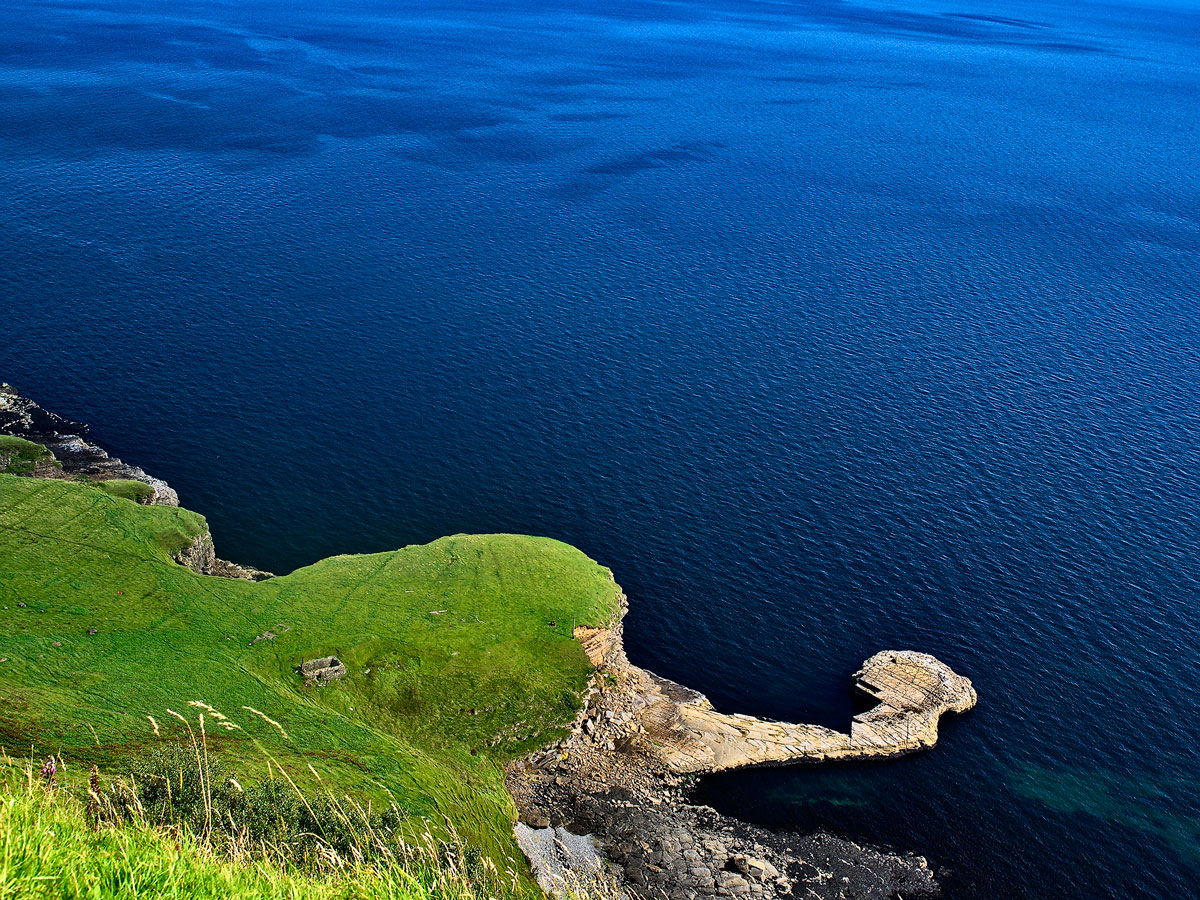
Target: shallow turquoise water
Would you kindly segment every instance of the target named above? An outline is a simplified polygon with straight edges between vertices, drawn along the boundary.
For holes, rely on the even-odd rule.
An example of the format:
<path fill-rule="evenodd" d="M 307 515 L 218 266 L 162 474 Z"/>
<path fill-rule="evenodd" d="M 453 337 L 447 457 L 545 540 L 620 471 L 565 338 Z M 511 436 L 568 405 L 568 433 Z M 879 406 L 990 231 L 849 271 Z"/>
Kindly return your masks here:
<path fill-rule="evenodd" d="M 175 3 L 0 3 L 0 374 L 52 409 L 93 423 L 99 441 L 168 480 L 210 520 L 225 555 L 281 572 L 332 553 L 379 550 L 459 531 L 529 531 L 569 540 L 612 567 L 632 598 L 628 644 L 635 660 L 709 693 L 718 707 L 844 727 L 852 710 L 848 674 L 885 646 L 931 651 L 976 680 L 980 709 L 948 726 L 936 752 L 890 764 L 738 774 L 706 783 L 705 800 L 776 827 L 823 827 L 921 852 L 951 871 L 951 895 L 966 898 L 1200 897 L 1196 598 L 1200 595 L 1200 328 L 1196 309 L 1200 230 L 1200 22 L 1193 7 L 990 2 L 806 3 Z"/>

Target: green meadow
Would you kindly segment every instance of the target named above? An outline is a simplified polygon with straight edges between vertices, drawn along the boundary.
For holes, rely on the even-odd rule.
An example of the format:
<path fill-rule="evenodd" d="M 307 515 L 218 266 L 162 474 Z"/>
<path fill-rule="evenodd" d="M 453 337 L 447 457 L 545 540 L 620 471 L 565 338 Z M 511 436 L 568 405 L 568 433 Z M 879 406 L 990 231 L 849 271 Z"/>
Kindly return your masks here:
<path fill-rule="evenodd" d="M 492 900 L 495 894 L 481 889 L 478 880 L 429 854 L 415 860 L 390 861 L 374 866 L 352 865 L 333 871 L 302 871 L 278 861 L 217 852 L 190 833 L 165 830 L 139 820 L 116 827 L 95 827 L 83 803 L 66 791 L 47 791 L 32 778 L 25 783 L 12 769 L 6 779 L 0 779 L 0 900 L 147 900 L 151 898 L 221 898 L 227 900 Z"/>
<path fill-rule="evenodd" d="M 14 756 L 60 755 L 75 774 L 94 764 L 115 775 L 160 741 L 186 742 L 203 726 L 207 749 L 248 780 L 263 777 L 275 763 L 305 790 L 316 785 L 366 803 L 396 803 L 416 820 L 451 830 L 503 866 L 517 854 L 510 833 L 515 810 L 502 784 L 502 764 L 560 735 L 578 711 L 591 666 L 572 634 L 573 625 L 607 625 L 619 615 L 620 592 L 609 571 L 570 546 L 550 539 L 512 535 L 459 535 L 386 553 L 328 558 L 287 575 L 256 583 L 198 575 L 173 561 L 172 555 L 208 530 L 204 517 L 184 509 L 141 505 L 104 486 L 0 474 L 0 745 Z M 294 670 L 303 660 L 335 654 L 349 667 L 347 678 L 324 686 L 309 684 Z"/>

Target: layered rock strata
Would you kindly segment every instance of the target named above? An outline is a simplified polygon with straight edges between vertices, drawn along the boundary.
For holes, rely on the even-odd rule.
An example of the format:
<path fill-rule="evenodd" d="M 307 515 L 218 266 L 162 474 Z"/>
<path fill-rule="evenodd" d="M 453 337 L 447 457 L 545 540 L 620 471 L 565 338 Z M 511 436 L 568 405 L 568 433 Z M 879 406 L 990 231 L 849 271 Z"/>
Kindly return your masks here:
<path fill-rule="evenodd" d="M 253 581 L 260 581 L 273 577 L 272 573 L 252 567 L 240 565 L 217 557 L 210 533 L 206 532 L 193 539 L 191 543 L 174 555 L 175 561 L 199 574 L 218 577 L 235 578 Z"/>
<path fill-rule="evenodd" d="M 21 395 L 9 384 L 0 382 L 0 433 L 23 438 L 46 447 L 62 465 L 61 469 L 35 473 L 40 477 L 74 478 L 84 476 L 97 481 L 124 479 L 140 481 L 154 490 L 143 502 L 149 505 L 179 506 L 178 494 L 165 482 L 149 475 L 139 467 L 126 464 L 86 438 L 89 429 L 86 424 L 69 420 L 43 409 L 34 401 Z"/>
<path fill-rule="evenodd" d="M 879 702 L 872 709 L 854 717 L 848 733 L 814 725 L 767 721 L 744 715 L 716 712 L 707 698 L 651 675 L 652 688 L 645 694 L 650 703 L 639 716 L 651 752 L 656 752 L 673 771 L 706 773 L 751 766 L 891 757 L 926 749 L 936 744 L 939 718 L 946 712 L 962 713 L 974 707 L 977 698 L 971 682 L 930 655 L 908 651 L 884 651 L 870 658 L 855 675 L 855 686 Z"/>
<path fill-rule="evenodd" d="M 576 633 L 597 670 L 585 707 L 568 738 L 509 768 L 508 782 L 524 821 L 535 828 L 565 828 L 569 833 L 594 835 L 625 891 L 640 898 L 663 897 L 675 899 L 793 896 L 818 900 L 937 896 L 937 882 L 924 857 L 891 853 L 824 834 L 801 836 L 772 833 L 687 802 L 694 776 L 738 767 L 887 757 L 932 747 L 941 714 L 969 710 L 977 700 L 970 682 L 930 655 L 894 650 L 873 656 L 855 676 L 855 684 L 879 704 L 854 718 L 848 733 L 811 725 L 782 723 L 717 712 L 703 695 L 631 664 L 624 655 L 619 624 L 611 630 L 581 629 Z"/>

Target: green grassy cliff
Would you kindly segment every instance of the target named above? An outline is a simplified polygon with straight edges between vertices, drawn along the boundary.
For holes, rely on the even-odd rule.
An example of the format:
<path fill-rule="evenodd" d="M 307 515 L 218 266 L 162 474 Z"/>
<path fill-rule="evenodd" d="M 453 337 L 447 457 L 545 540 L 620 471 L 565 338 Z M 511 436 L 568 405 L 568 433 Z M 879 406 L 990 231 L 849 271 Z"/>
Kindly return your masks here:
<path fill-rule="evenodd" d="M 34 474 L 40 469 L 61 468 L 50 452 L 42 445 L 17 437 L 0 433 L 0 473 L 24 475 Z"/>
<path fill-rule="evenodd" d="M 155 741 L 187 739 L 187 730 L 168 710 L 184 714 L 195 726 L 205 709 L 209 747 L 245 773 L 263 773 L 270 757 L 299 780 L 315 781 L 310 765 L 325 787 L 367 799 L 392 797 L 415 816 L 445 824 L 500 863 L 515 854 L 510 829 L 515 810 L 502 784 L 502 763 L 555 737 L 574 718 L 591 666 L 572 634 L 572 625 L 605 625 L 619 616 L 620 594 L 608 571 L 565 543 L 517 535 L 455 536 L 382 554 L 336 557 L 260 583 L 197 575 L 171 558 L 208 529 L 203 517 L 181 508 L 142 506 L 93 485 L 0 474 L 0 744 L 14 755 L 58 753 L 79 769 L 93 763 L 114 772 Z M 325 686 L 308 685 L 294 670 L 299 662 L 333 653 L 348 665 L 348 677 Z"/>

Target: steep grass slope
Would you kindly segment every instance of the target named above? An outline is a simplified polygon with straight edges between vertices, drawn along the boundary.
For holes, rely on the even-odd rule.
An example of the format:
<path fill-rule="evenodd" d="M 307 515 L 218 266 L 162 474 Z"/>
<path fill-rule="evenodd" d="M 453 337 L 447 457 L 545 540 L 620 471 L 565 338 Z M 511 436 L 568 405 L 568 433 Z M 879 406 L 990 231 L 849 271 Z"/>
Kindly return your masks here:
<path fill-rule="evenodd" d="M 257 583 L 198 575 L 174 562 L 171 556 L 207 530 L 204 518 L 185 509 L 138 505 L 92 485 L 0 475 L 0 743 L 15 752 L 62 752 L 69 760 L 117 771 L 132 752 L 154 740 L 187 735 L 167 709 L 198 715 L 189 702 L 203 703 L 228 716 L 228 727 L 206 714 L 211 747 L 247 772 L 262 772 L 267 754 L 296 774 L 314 767 L 325 784 L 363 796 L 390 794 L 416 815 L 448 819 L 461 835 L 500 861 L 513 853 L 509 829 L 514 808 L 502 785 L 500 763 L 551 738 L 572 719 L 591 667 L 572 634 L 572 625 L 604 625 L 618 616 L 620 595 L 610 573 L 578 551 L 554 540 L 512 535 L 456 536 L 387 553 L 331 558 L 283 577 Z M 293 668 L 307 658 L 337 654 L 350 667 L 347 679 L 322 687 L 306 684 Z"/>

